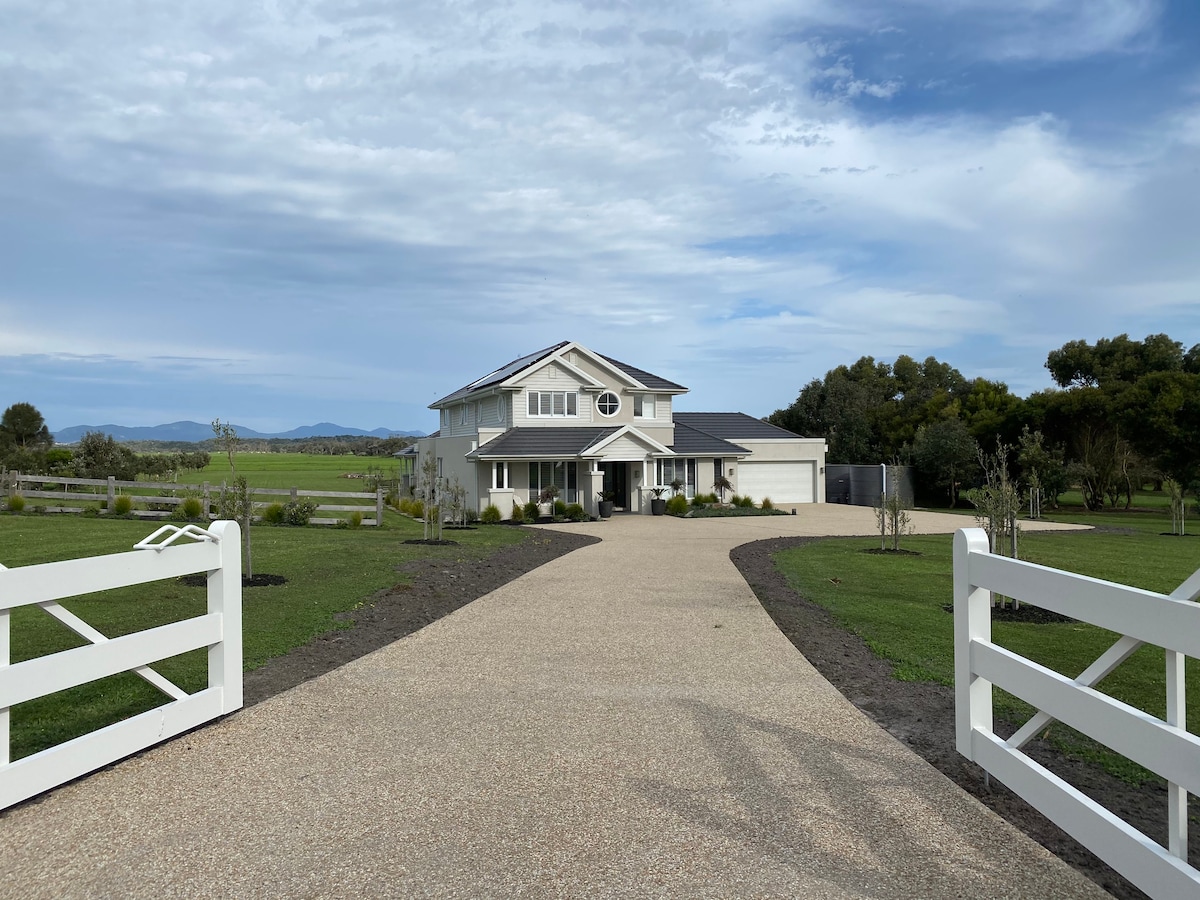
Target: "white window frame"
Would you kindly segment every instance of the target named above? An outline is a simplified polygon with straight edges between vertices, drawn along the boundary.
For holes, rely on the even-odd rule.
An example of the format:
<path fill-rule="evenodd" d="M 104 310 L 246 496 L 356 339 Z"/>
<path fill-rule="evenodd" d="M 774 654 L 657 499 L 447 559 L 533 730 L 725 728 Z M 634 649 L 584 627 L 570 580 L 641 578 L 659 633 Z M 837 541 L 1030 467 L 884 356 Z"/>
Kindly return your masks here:
<path fill-rule="evenodd" d="M 622 402 L 619 394 L 614 391 L 605 391 L 596 398 L 596 410 L 599 415 L 606 418 L 612 418 L 620 413 L 622 406 Z M 614 397 L 618 406 L 611 412 L 605 413 L 601 407 L 601 403 L 606 396 Z"/>
<path fill-rule="evenodd" d="M 579 502 L 580 494 L 578 483 L 578 462 L 573 460 L 557 460 L 553 461 L 529 461 L 529 500 L 535 503 L 542 488 L 551 483 L 556 484 L 560 490 L 558 498 L 568 504 Z"/>
<path fill-rule="evenodd" d="M 656 399 L 655 395 L 650 395 L 636 394 L 634 397 L 634 418 L 654 419 L 656 411 Z M 649 415 L 646 414 L 646 409 L 647 403 L 649 406 Z"/>
<path fill-rule="evenodd" d="M 684 496 L 690 499 L 696 495 L 698 476 L 698 460 L 694 458 L 671 457 L 656 459 L 656 485 L 669 488 L 670 483 L 677 477 L 684 482 Z"/>
<path fill-rule="evenodd" d="M 492 468 L 492 489 L 510 489 L 512 486 L 509 465 L 508 461 L 494 461 Z"/>
<path fill-rule="evenodd" d="M 578 391 L 539 391 L 530 389 L 527 393 L 526 411 L 529 418 L 578 418 Z M 530 411 L 535 408 L 537 412 Z"/>

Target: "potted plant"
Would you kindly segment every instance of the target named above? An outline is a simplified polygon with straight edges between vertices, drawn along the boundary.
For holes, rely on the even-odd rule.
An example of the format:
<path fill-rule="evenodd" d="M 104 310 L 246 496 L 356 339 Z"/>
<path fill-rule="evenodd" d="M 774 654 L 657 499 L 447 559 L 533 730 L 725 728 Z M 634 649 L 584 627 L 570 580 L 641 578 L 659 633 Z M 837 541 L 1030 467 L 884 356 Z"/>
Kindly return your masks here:
<path fill-rule="evenodd" d="M 547 515 L 554 517 L 554 507 L 555 501 L 559 494 L 559 489 L 555 484 L 550 484 L 543 488 L 538 497 L 538 504 L 548 507 Z"/>
<path fill-rule="evenodd" d="M 602 491 L 597 493 L 599 517 L 605 519 L 611 517 L 613 513 L 615 498 L 615 492 L 611 491 Z"/>
<path fill-rule="evenodd" d="M 649 487 L 649 491 L 654 495 L 650 502 L 651 510 L 652 515 L 659 516 L 665 515 L 667 501 L 662 497 L 668 488 L 664 486 Z"/>

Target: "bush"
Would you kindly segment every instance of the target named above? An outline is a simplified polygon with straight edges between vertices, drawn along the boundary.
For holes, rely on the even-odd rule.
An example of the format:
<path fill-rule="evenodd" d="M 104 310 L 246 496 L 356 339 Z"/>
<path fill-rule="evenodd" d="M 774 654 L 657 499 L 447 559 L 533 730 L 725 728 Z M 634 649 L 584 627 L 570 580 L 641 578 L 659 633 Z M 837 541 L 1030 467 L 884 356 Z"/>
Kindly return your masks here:
<path fill-rule="evenodd" d="M 363 516 L 361 512 L 353 512 L 347 521 L 350 528 L 358 528 L 362 526 L 363 520 Z"/>
<path fill-rule="evenodd" d="M 498 524 L 501 520 L 501 512 L 495 504 L 488 504 L 484 509 L 481 518 L 482 523 L 486 525 Z"/>
<path fill-rule="evenodd" d="M 741 497 L 735 496 L 733 500 L 733 505 L 742 508 L 753 508 L 755 505 L 752 497 L 748 496 L 743 496 Z"/>
<path fill-rule="evenodd" d="M 466 524 L 470 525 L 478 522 L 480 517 L 478 512 L 472 508 L 466 508 L 463 515 Z"/>
<path fill-rule="evenodd" d="M 559 517 L 565 516 L 567 511 L 567 504 L 561 500 L 555 500 L 553 503 L 553 515 Z"/>
<path fill-rule="evenodd" d="M 19 495 L 13 495 L 8 498 L 7 505 L 8 510 L 15 513 L 19 513 L 25 508 L 25 498 Z"/>
<path fill-rule="evenodd" d="M 531 522 L 535 522 L 540 515 L 540 511 L 537 502 L 530 501 L 524 505 L 523 511 L 525 520 Z"/>
<path fill-rule="evenodd" d="M 769 497 L 764 497 L 761 504 L 761 508 L 765 510 L 771 510 L 776 508 L 773 503 Z"/>
<path fill-rule="evenodd" d="M 203 516 L 204 510 L 204 506 L 200 498 L 192 496 L 184 497 L 183 502 L 177 506 L 177 514 L 184 519 L 189 521 L 200 520 Z"/>
<path fill-rule="evenodd" d="M 668 499 L 666 505 L 666 513 L 670 515 L 679 516 L 685 516 L 689 511 L 689 503 L 686 497 L 681 494 L 678 494 Z"/>
<path fill-rule="evenodd" d="M 422 501 L 414 498 L 404 497 L 399 500 L 397 507 L 402 514 L 415 518 L 420 519 L 424 518 L 424 505 Z"/>
<path fill-rule="evenodd" d="M 99 504 L 92 504 L 82 509 L 82 516 L 88 518 L 99 518 L 101 511 Z"/>
<path fill-rule="evenodd" d="M 284 524 L 284 507 L 282 503 L 274 502 L 265 507 L 261 515 L 261 522 L 272 525 L 280 525 Z"/>
<path fill-rule="evenodd" d="M 317 507 L 315 502 L 307 498 L 302 500 L 290 501 L 283 507 L 283 517 L 285 524 L 293 526 L 307 526 Z"/>
<path fill-rule="evenodd" d="M 128 495 L 121 494 L 115 497 L 113 505 L 113 514 L 120 516 L 125 516 L 130 514 L 132 510 L 133 504 L 132 498 Z"/>
<path fill-rule="evenodd" d="M 524 522 L 524 513 L 521 505 L 514 501 L 510 517 L 510 521 L 516 524 L 520 524 Z"/>
<path fill-rule="evenodd" d="M 573 503 L 566 506 L 563 514 L 569 521 L 579 522 L 587 520 L 588 517 L 582 505 L 578 503 Z"/>

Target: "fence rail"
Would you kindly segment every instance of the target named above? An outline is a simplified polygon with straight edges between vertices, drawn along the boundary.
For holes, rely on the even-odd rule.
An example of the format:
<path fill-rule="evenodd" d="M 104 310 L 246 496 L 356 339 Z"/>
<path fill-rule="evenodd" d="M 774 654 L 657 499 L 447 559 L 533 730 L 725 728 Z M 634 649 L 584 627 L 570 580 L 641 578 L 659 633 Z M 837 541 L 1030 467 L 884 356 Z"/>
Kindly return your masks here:
<path fill-rule="evenodd" d="M 0 810 L 243 706 L 240 531 L 236 522 L 218 521 L 209 528 L 163 526 L 129 552 L 9 569 L 0 566 Z M 10 708 L 18 704 L 126 671 L 133 671 L 172 699 L 149 711 L 13 762 L 10 758 Z M 111 639 L 57 603 L 59 599 L 197 573 L 207 573 L 207 614 Z M 36 605 L 88 641 L 87 645 L 13 664 L 10 660 L 10 611 L 15 607 Z M 178 654 L 208 647 L 208 688 L 190 695 L 154 671 L 149 664 Z"/>
<path fill-rule="evenodd" d="M 1185 658 L 1200 656 L 1200 570 L 1168 596 L 990 554 L 987 534 L 980 529 L 959 529 L 954 540 L 954 575 L 956 746 L 959 753 L 982 766 L 1152 898 L 1196 897 L 1200 889 L 1200 872 L 1187 862 L 1188 794 L 1200 794 L 1200 739 L 1185 729 Z M 1168 843 L 1165 848 L 1025 755 L 1020 748 L 1057 719 L 1163 777 L 1167 782 Z M 1122 636 L 1077 678 L 1070 679 L 991 642 L 991 601 L 993 591 L 1116 632 Z M 1166 718 L 1160 719 L 1097 691 L 1094 686 L 1145 644 L 1159 645 L 1165 654 Z M 1000 687 L 1033 706 L 1039 712 L 1006 742 L 993 732 L 992 686 Z"/>
<path fill-rule="evenodd" d="M 105 514 L 112 510 L 116 497 L 124 490 L 152 490 L 175 493 L 131 497 L 138 503 L 176 507 L 184 503 L 188 494 L 199 496 L 206 518 L 213 515 L 212 508 L 224 486 L 204 482 L 200 484 L 182 484 L 171 482 L 122 481 L 114 478 L 94 479 L 11 473 L 8 477 L 10 496 L 41 500 L 88 502 L 104 501 L 106 505 L 98 512 Z M 326 491 L 295 488 L 250 488 L 252 496 L 273 499 L 254 501 L 254 508 L 263 510 L 277 498 L 300 499 L 368 500 L 374 502 L 374 518 L 364 518 L 362 524 L 375 527 L 383 522 L 384 493 L 381 487 L 372 492 Z M 310 520 L 313 524 L 337 524 L 339 516 L 321 517 L 320 513 L 373 512 L 369 504 L 355 505 L 318 503 L 316 516 Z M 138 509 L 130 509 L 130 514 L 139 518 L 163 518 L 173 515 L 172 510 Z M 53 513 L 81 513 L 83 508 L 76 506 L 46 505 L 45 511 Z M 95 487 L 106 489 L 103 494 L 68 490 L 72 487 Z M 46 485 L 55 485 L 56 489 L 46 489 Z"/>

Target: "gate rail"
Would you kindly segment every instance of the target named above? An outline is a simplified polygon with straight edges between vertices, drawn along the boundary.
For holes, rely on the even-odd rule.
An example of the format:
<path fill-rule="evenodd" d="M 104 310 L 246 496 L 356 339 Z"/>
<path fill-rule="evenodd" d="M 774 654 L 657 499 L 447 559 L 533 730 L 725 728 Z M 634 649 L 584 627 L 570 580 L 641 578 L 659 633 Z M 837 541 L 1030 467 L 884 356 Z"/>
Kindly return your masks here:
<path fill-rule="evenodd" d="M 1200 586 L 1200 570 L 1169 596 L 990 554 L 985 531 L 961 528 L 954 537 L 954 573 L 956 750 L 996 777 L 1151 897 L 1170 898 L 1198 895 L 1200 872 L 1187 861 L 1187 794 L 1200 794 L 1200 739 L 1186 731 L 1184 661 L 1200 652 Z M 1167 779 L 1168 847 L 1162 846 L 1022 753 L 1020 748 L 1057 719 Z M 993 591 L 1122 634 L 1120 640 L 1073 680 L 991 643 L 991 595 Z M 1166 720 L 1160 719 L 1101 693 L 1093 687 L 1145 643 L 1164 647 L 1166 670 Z M 996 685 L 1040 710 L 1006 742 L 993 732 L 992 685 Z"/>
<path fill-rule="evenodd" d="M 218 521 L 207 528 L 165 525 L 129 552 L 8 569 L 0 565 L 0 810 L 8 807 L 243 706 L 240 530 L 236 522 Z M 149 711 L 12 762 L 10 758 L 10 707 L 65 689 L 126 671 L 133 671 L 173 699 Z M 207 614 L 110 639 L 59 604 L 59 599 L 197 573 L 207 573 Z M 91 643 L 84 646 L 10 665 L 10 610 L 35 604 Z M 208 647 L 208 688 L 189 695 L 149 667 L 150 663 L 203 647 Z"/>

